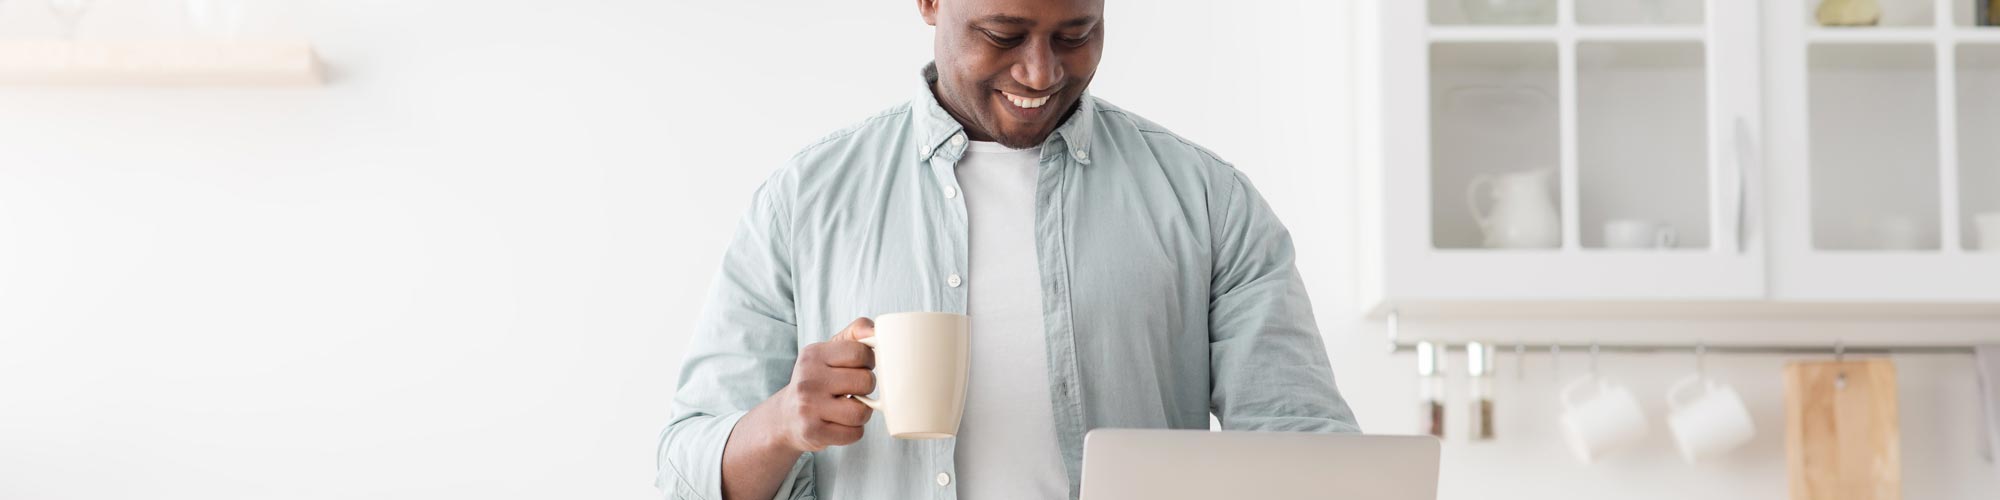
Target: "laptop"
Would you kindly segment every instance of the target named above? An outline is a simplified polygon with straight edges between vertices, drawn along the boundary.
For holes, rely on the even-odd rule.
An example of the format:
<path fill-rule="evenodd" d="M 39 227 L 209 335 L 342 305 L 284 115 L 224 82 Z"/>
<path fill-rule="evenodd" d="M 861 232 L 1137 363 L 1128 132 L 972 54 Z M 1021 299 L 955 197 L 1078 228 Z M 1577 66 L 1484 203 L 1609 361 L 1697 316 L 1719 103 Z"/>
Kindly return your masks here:
<path fill-rule="evenodd" d="M 1440 451 L 1439 440 L 1429 436 L 1397 436 L 1271 432 L 1181 430 L 1098 429 L 1087 433 L 1082 469 L 1081 500 L 1278 499 L 1436 500 Z"/>

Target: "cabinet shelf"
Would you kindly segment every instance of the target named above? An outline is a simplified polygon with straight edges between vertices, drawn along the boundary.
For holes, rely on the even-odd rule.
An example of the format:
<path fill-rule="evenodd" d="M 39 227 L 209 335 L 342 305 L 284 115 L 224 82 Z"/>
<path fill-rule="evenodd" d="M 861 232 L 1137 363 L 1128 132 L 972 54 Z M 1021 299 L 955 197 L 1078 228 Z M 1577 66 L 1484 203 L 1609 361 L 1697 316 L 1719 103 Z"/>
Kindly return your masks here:
<path fill-rule="evenodd" d="M 1952 31 L 1912 27 L 1882 27 L 1830 28 L 1821 27 L 1808 29 L 1806 39 L 1814 43 L 1933 43 L 1950 35 Z"/>
<path fill-rule="evenodd" d="M 1706 38 L 1706 31 L 1700 26 L 1569 26 L 1565 27 L 1543 26 L 1472 26 L 1449 25 L 1429 27 L 1429 39 L 1441 42 L 1508 42 L 1574 40 L 1585 41 L 1700 41 Z"/>
<path fill-rule="evenodd" d="M 1441 318 L 1502 320 L 1529 319 L 1581 320 L 1647 318 L 1652 319 L 1795 320 L 1799 319 L 1828 320 L 1836 319 L 1873 321 L 1903 319 L 1929 321 L 1962 320 L 2000 320 L 2000 308 L 1990 303 L 1968 302 L 1896 302 L 1810 301 L 1790 302 L 1755 300 L 1728 301 L 1710 300 L 1555 301 L 1543 300 L 1484 300 L 1478 301 L 1420 300 L 1380 306 L 1364 313 L 1370 319 L 1384 319 L 1392 312 L 1405 320 Z"/>
<path fill-rule="evenodd" d="M 1806 41 L 1815 44 L 1921 44 L 1943 42 L 1954 42 L 1964 44 L 2000 44 L 2000 28 L 1988 27 L 1962 27 L 1947 29 L 1939 29 L 1916 27 L 1896 27 L 1836 28 L 1817 27 L 1806 30 Z"/>
<path fill-rule="evenodd" d="M 2000 28 L 1990 28 L 1966 29 L 1962 29 L 1954 31 L 1954 36 L 1960 43 L 1969 45 L 1978 44 L 1982 45 L 1989 44 L 2000 44 Z"/>

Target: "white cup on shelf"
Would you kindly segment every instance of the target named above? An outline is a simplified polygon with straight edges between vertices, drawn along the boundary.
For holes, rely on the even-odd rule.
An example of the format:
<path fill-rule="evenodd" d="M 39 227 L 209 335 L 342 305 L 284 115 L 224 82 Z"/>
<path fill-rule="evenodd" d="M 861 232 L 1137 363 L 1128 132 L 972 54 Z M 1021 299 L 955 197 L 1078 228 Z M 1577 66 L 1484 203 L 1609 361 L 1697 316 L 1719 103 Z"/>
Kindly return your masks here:
<path fill-rule="evenodd" d="M 1678 243 L 1677 234 L 1672 225 L 1662 222 L 1637 219 L 1621 219 L 1607 222 L 1604 227 L 1604 246 L 1608 248 L 1629 249 L 1653 249 L 1674 248 Z"/>
<path fill-rule="evenodd" d="M 1734 388 L 1722 382 L 1696 374 L 1677 382 L 1668 392 L 1666 398 L 1670 410 L 1668 424 L 1678 449 L 1685 460 L 1690 463 L 1725 454 L 1742 446 L 1755 436 L 1755 427 L 1744 401 Z M 1703 390 L 1689 399 L 1682 396 L 1690 389 L 1699 387 Z"/>
<path fill-rule="evenodd" d="M 1637 400 L 1628 388 L 1600 377 L 1588 376 L 1569 383 L 1560 393 L 1560 400 L 1564 410 L 1561 417 L 1561 425 L 1565 438 L 1575 455 L 1583 462 L 1589 463 L 1609 453 L 1643 440 L 1648 434 L 1647 419 Z M 1595 395 L 1585 400 L 1577 400 L 1580 389 L 1595 388 Z"/>
<path fill-rule="evenodd" d="M 1974 215 L 1974 228 L 1977 234 L 1978 250 L 1987 253 L 2000 253 L 2000 212 L 1985 212 Z"/>
<path fill-rule="evenodd" d="M 1876 220 L 1872 228 L 1877 241 L 1877 248 L 1883 250 L 1901 251 L 1920 250 L 1924 248 L 1924 236 L 1922 226 L 1915 217 L 1903 215 L 1891 215 L 1882 217 Z"/>

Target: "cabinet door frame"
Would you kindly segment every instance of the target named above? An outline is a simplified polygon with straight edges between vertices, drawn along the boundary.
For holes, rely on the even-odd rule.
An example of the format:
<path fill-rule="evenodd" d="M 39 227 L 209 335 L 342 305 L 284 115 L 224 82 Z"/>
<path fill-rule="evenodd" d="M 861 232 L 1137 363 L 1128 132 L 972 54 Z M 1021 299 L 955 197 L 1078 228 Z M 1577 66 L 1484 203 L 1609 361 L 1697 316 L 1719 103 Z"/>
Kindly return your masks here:
<path fill-rule="evenodd" d="M 1511 302 L 1628 303 L 1635 301 L 1740 302 L 1768 299 L 1767 259 L 1760 201 L 1763 114 L 1759 1 L 1705 0 L 1701 35 L 1689 39 L 1656 27 L 1579 26 L 1574 22 L 1575 0 L 1561 0 L 1557 25 L 1544 27 L 1433 27 L 1423 0 L 1375 0 L 1361 10 L 1361 63 L 1380 71 L 1361 85 L 1361 153 L 1359 157 L 1361 292 L 1364 308 L 1376 314 L 1400 304 L 1490 304 Z M 1439 249 L 1433 245 L 1433 191 L 1431 169 L 1431 45 L 1437 40 L 1553 42 L 1558 54 L 1564 247 L 1550 250 Z M 1702 43 L 1705 67 L 1709 248 L 1658 252 L 1591 249 L 1580 246 L 1577 143 L 1577 50 L 1579 43 L 1644 43 L 1654 41 Z"/>
<path fill-rule="evenodd" d="M 1772 187 L 1772 296 L 1779 302 L 1916 304 L 1921 303 L 1972 304 L 2000 302 L 2000 254 L 1981 254 L 1964 250 L 1959 232 L 1958 178 L 1957 51 L 1969 32 L 1954 20 L 1956 0 L 1935 0 L 1933 26 L 1831 29 L 1809 26 L 1811 2 L 1803 0 L 1767 1 L 1765 59 L 1771 62 L 1764 92 L 1772 124 L 1769 134 Z M 1934 55 L 1938 157 L 1939 250 L 1892 251 L 1819 249 L 1814 239 L 1812 122 L 1810 49 L 1843 45 L 1925 47 Z"/>

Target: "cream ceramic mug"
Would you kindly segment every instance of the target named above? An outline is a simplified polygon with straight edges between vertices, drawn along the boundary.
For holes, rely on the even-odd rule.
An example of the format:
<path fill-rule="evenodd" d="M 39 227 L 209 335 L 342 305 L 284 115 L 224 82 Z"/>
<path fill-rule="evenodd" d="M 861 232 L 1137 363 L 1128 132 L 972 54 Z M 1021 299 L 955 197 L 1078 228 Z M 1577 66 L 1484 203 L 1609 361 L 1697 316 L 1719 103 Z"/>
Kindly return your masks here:
<path fill-rule="evenodd" d="M 937 439 L 955 437 L 965 405 L 969 368 L 968 317 L 962 314 L 939 312 L 906 312 L 880 315 L 874 319 L 874 336 L 859 341 L 875 350 L 875 363 L 878 397 L 852 396 L 885 416 L 887 430 L 893 437 L 905 439 Z"/>

